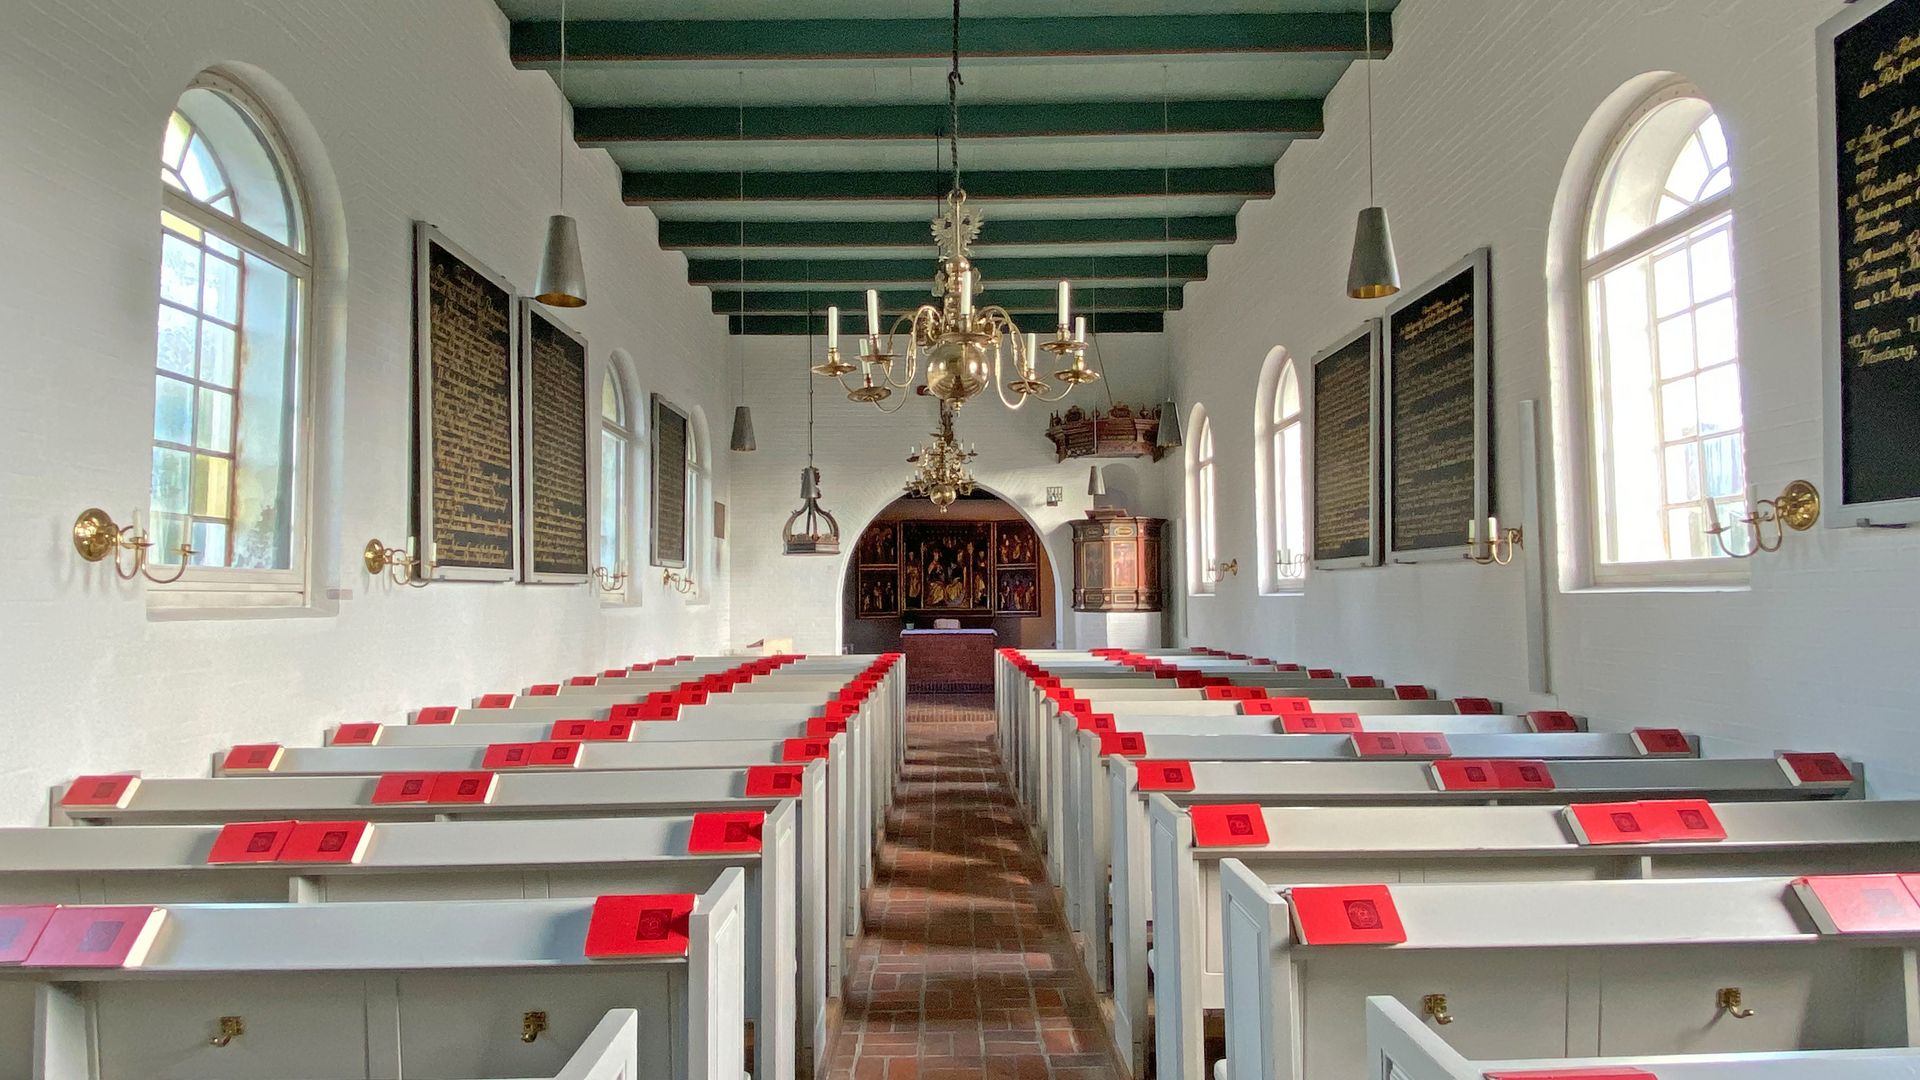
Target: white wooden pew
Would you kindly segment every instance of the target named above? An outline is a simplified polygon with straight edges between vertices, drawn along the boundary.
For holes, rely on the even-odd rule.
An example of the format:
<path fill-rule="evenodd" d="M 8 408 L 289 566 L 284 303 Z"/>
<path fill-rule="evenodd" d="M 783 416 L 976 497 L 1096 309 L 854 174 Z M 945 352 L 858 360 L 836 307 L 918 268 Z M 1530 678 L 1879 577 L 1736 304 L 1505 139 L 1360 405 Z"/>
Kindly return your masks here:
<path fill-rule="evenodd" d="M 1685 1053 L 1727 1053 L 1914 1046 L 1920 1003 L 1914 948 L 1920 936 L 1828 937 L 1816 934 L 1783 878 L 1463 883 L 1378 886 L 1378 901 L 1320 894 L 1302 914 L 1321 934 L 1380 938 L 1395 919 L 1404 929 L 1404 944 L 1303 944 L 1292 923 L 1295 904 L 1308 887 L 1282 893 L 1231 859 L 1223 864 L 1226 944 L 1225 1075 L 1233 1080 L 1357 1080 L 1370 1075 L 1364 1028 L 1364 1000 L 1378 994 L 1416 1003 L 1437 1023 L 1444 1016 L 1447 1042 L 1471 1058 L 1504 1060 Z M 1179 1017 L 1161 1016 L 1157 1033 L 1161 1076 L 1194 1080 Z M 1171 970 L 1186 962 L 1175 939 L 1158 942 L 1159 965 Z"/>
<path fill-rule="evenodd" d="M 1920 1075 L 1920 1050 L 1910 1047 L 1864 1050 L 1832 1050 L 1730 1054 L 1651 1055 L 1471 1061 L 1452 1048 L 1445 1039 L 1394 997 L 1375 996 L 1366 998 L 1368 1080 L 1479 1080 L 1520 1075 L 1545 1080 L 1550 1077 L 1640 1076 L 1652 1080 L 1913 1080 Z"/>
<path fill-rule="evenodd" d="M 1221 864 L 1228 859 L 1277 889 L 1296 884 L 1635 879 L 1889 872 L 1920 865 L 1920 801 L 1866 801 L 1775 803 L 1720 803 L 1710 808 L 1726 836 L 1720 841 L 1584 844 L 1568 822 L 1565 806 L 1265 807 L 1259 809 L 1267 841 L 1253 845 L 1209 846 L 1198 842 L 1189 810 L 1159 796 L 1151 798 L 1153 942 L 1177 941 L 1178 970 L 1154 963 L 1154 1015 L 1178 1014 L 1189 1063 L 1198 1052 L 1203 1013 L 1224 1008 Z"/>
<path fill-rule="evenodd" d="M 1048 832 L 1061 837 L 1066 872 L 1063 884 L 1070 926 L 1081 934 L 1082 951 L 1097 987 L 1108 988 L 1111 980 L 1105 919 L 1112 844 L 1108 769 L 1134 769 L 1138 761 L 1179 768 L 1192 761 L 1361 761 L 1354 740 L 1348 735 L 1143 735 L 1140 753 L 1130 757 L 1105 755 L 1097 732 L 1079 731 L 1053 825 Z M 1420 719 L 1420 730 L 1445 736 L 1453 756 L 1472 759 L 1519 758 L 1547 760 L 1624 759 L 1642 755 L 1631 734 L 1566 733 L 1485 735 L 1473 731 L 1481 717 L 1439 716 Z M 1686 756 L 1697 754 L 1697 743 L 1687 736 L 1678 737 Z"/>
<path fill-rule="evenodd" d="M 1845 761 L 1851 782 L 1806 784 L 1792 779 L 1778 759 L 1552 761 L 1546 768 L 1554 787 L 1532 790 L 1440 790 L 1431 762 L 1192 762 L 1190 791 L 1141 791 L 1138 769 L 1108 769 L 1109 820 L 1114 830 L 1110 851 L 1111 956 L 1116 1045 L 1139 1046 L 1145 1039 L 1148 923 L 1152 910 L 1147 796 L 1157 794 L 1178 805 L 1210 804 L 1427 806 L 1506 804 L 1556 805 L 1561 803 L 1692 797 L 1724 802 L 1861 798 L 1865 786 L 1859 764 Z M 1156 1029 L 1156 1041 L 1164 1046 L 1165 1033 Z"/>
<path fill-rule="evenodd" d="M 687 1080 L 740 1080 L 743 1074 L 744 875 L 735 867 L 688 904 L 684 945 L 660 955 L 618 960 L 587 960 L 584 949 L 595 900 L 586 898 L 432 903 L 396 902 L 329 905 L 170 905 L 152 951 L 139 967 L 0 967 L 0 1076 L 7 1080 L 181 1080 L 213 1076 L 484 1077 L 555 1075 L 614 1008 L 635 1011 L 636 1075 Z M 223 1017 L 238 1018 L 242 1030 L 220 1045 Z"/>
<path fill-rule="evenodd" d="M 456 900 L 706 892 L 733 865 L 745 870 L 747 1016 L 757 1024 L 755 1075 L 791 1080 L 801 1045 L 817 1068 L 825 1054 L 826 983 L 824 934 L 799 932 L 799 806 L 791 799 L 775 805 L 753 829 L 759 842 L 730 845 L 735 850 L 693 853 L 695 816 L 383 823 L 373 826 L 366 852 L 357 863 L 213 862 L 223 827 L 211 825 L 109 826 L 82 829 L 0 828 L 0 904 L 344 903 L 390 900 Z"/>
<path fill-rule="evenodd" d="M 381 776 L 231 777 L 205 779 L 143 778 L 118 805 L 62 805 L 63 788 L 55 790 L 50 819 L 53 825 L 155 825 L 291 819 L 398 821 L 650 817 L 718 810 L 769 810 L 786 798 L 800 799 L 801 843 L 800 865 L 802 938 L 824 927 L 829 995 L 839 996 L 851 942 L 841 914 L 846 908 L 843 879 L 828 872 L 828 825 L 824 762 L 770 768 L 762 775 L 751 769 L 557 772 L 544 770 L 465 775 L 491 780 L 490 799 L 464 802 L 375 802 Z M 764 794 L 753 794 L 756 774 L 767 784 Z"/>

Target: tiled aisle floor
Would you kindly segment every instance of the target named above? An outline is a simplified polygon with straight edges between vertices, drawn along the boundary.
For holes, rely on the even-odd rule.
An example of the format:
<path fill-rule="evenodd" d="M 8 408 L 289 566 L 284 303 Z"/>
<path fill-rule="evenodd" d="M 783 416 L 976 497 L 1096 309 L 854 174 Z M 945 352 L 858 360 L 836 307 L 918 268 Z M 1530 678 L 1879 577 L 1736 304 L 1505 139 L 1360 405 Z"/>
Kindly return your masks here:
<path fill-rule="evenodd" d="M 908 761 L 867 906 L 865 938 L 854 963 L 840 1033 L 829 1058 L 829 1080 L 1117 1080 L 1095 1010 L 1037 853 L 1024 837 L 992 747 L 991 699 L 978 695 L 917 701 L 908 708 Z"/>

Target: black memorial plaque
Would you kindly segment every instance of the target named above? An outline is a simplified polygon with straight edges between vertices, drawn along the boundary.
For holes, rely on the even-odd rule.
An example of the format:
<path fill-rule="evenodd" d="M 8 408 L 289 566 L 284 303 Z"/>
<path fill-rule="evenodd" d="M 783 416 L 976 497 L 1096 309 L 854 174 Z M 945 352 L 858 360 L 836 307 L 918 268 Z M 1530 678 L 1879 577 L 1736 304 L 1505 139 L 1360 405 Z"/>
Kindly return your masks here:
<path fill-rule="evenodd" d="M 524 495 L 529 581 L 581 581 L 591 572 L 587 432 L 587 344 L 529 301 L 524 343 L 527 360 L 524 372 L 526 481 Z"/>
<path fill-rule="evenodd" d="M 1312 546 L 1316 565 L 1325 568 L 1377 565 L 1379 508 L 1377 323 L 1369 323 L 1366 329 L 1314 360 L 1312 397 L 1314 502 Z"/>
<path fill-rule="evenodd" d="M 1387 501 L 1389 548 L 1396 556 L 1464 547 L 1468 542 L 1468 524 L 1492 514 L 1490 472 L 1486 307 L 1487 253 L 1483 248 L 1425 288 L 1393 306 L 1386 317 Z"/>
<path fill-rule="evenodd" d="M 688 417 L 658 395 L 652 397 L 653 477 L 652 561 L 655 566 L 685 568 L 687 560 L 687 524 L 688 516 L 687 455 L 690 433 Z"/>

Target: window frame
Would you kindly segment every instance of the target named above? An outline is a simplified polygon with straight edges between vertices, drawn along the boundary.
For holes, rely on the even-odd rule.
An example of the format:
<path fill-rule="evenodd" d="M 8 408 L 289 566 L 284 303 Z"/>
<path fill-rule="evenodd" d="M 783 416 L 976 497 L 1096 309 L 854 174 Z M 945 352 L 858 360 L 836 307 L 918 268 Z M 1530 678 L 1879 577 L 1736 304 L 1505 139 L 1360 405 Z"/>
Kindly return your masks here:
<path fill-rule="evenodd" d="M 616 488 L 616 501 L 612 518 L 617 531 L 613 545 L 616 565 L 604 568 L 608 575 L 623 571 L 627 574 L 617 589 L 606 589 L 596 584 L 603 604 L 621 606 L 637 603 L 641 592 L 633 587 L 637 572 L 633 560 L 634 525 L 633 520 L 633 484 L 640 433 L 634 426 L 633 395 L 627 390 L 618 362 L 609 357 L 603 372 L 602 392 L 611 385 L 615 400 L 616 420 L 606 417 L 603 408 L 599 413 L 600 454 L 596 469 L 604 466 L 606 441 L 610 436 L 620 441 L 619 463 L 622 473 Z M 607 520 L 605 505 L 596 505 L 596 560 L 605 539 L 603 528 Z M 602 475 L 596 489 L 596 499 L 604 504 L 606 485 Z"/>
<path fill-rule="evenodd" d="M 716 565 L 716 547 L 712 533 L 712 463 L 703 410 L 696 406 L 687 413 L 688 430 L 686 469 L 687 506 L 684 515 L 686 565 L 694 579 L 694 589 L 690 596 L 690 603 L 706 603 L 712 598 L 711 581 Z"/>
<path fill-rule="evenodd" d="M 308 606 L 312 597 L 312 516 L 314 509 L 313 387 L 315 362 L 312 352 L 318 269 L 315 253 L 313 199 L 284 132 L 259 97 L 231 78 L 208 70 L 184 88 L 167 115 L 177 113 L 179 98 L 195 90 L 208 90 L 224 98 L 248 120 L 277 165 L 306 250 L 300 251 L 159 181 L 162 212 L 216 236 L 286 273 L 295 286 L 297 312 L 290 325 L 295 374 L 289 383 L 291 437 L 288 444 L 293 478 L 288 490 L 293 503 L 290 519 L 288 568 L 278 571 L 189 565 L 175 582 L 147 590 L 148 607 L 159 611 L 204 608 L 288 608 Z M 154 310 L 173 306 L 160 297 L 156 286 Z M 151 477 L 143 506 L 151 514 Z M 155 337 L 153 370 L 158 377 L 158 341 Z M 160 445 L 155 430 L 148 437 L 149 448 Z M 169 233 L 163 222 L 158 230 L 160 238 Z"/>
<path fill-rule="evenodd" d="M 1204 406 L 1196 404 L 1189 425 L 1190 437 L 1187 441 L 1186 467 L 1188 524 L 1188 588 L 1190 596 L 1213 596 L 1217 591 L 1218 519 L 1217 448 L 1214 443 L 1210 418 Z"/>
<path fill-rule="evenodd" d="M 1270 351 L 1256 398 L 1256 444 L 1260 550 L 1263 563 L 1260 571 L 1261 591 L 1267 595 L 1288 595 L 1303 592 L 1311 560 L 1308 533 L 1305 466 L 1307 449 L 1305 435 L 1306 397 L 1297 359 L 1283 346 Z M 1289 524 L 1288 494 L 1296 490 L 1300 498 L 1300 519 L 1296 524 L 1302 547 L 1295 553 L 1297 569 L 1288 574 L 1280 561 Z M 1294 389 L 1295 411 L 1288 418 L 1280 415 L 1289 379 Z M 1298 452 L 1289 459 L 1281 445 L 1288 431 L 1298 431 Z M 1291 461 L 1292 474 L 1283 466 Z"/>
<path fill-rule="evenodd" d="M 1611 368 L 1599 356 L 1593 289 L 1609 274 L 1639 260 L 1650 259 L 1691 236 L 1724 227 L 1731 251 L 1735 242 L 1737 173 L 1728 187 L 1606 249 L 1589 254 L 1596 223 L 1605 209 L 1602 202 L 1620 159 L 1644 123 L 1656 113 L 1683 100 L 1699 101 L 1717 118 L 1721 115 L 1711 99 L 1685 80 L 1669 80 L 1642 96 L 1614 127 L 1584 186 L 1576 222 L 1561 240 L 1570 246 L 1567 262 L 1577 370 L 1571 374 L 1581 398 L 1567 416 L 1580 432 L 1582 497 L 1575 503 L 1583 518 L 1578 534 L 1583 550 L 1581 584 L 1592 589 L 1742 588 L 1751 580 L 1747 560 L 1722 556 L 1606 562 L 1606 534 L 1614 519 L 1612 509 L 1614 460 L 1606 378 Z M 1749 483 L 1739 497 L 1746 502 L 1751 488 L 1746 438 L 1744 365 L 1738 351 L 1731 363 L 1741 385 L 1743 412 L 1741 434 L 1742 473 Z M 1738 333 L 1739 276 L 1734 262 L 1732 297 Z M 1655 452 L 1663 453 L 1668 441 L 1656 434 Z M 1658 410 L 1658 374 L 1653 391 Z"/>

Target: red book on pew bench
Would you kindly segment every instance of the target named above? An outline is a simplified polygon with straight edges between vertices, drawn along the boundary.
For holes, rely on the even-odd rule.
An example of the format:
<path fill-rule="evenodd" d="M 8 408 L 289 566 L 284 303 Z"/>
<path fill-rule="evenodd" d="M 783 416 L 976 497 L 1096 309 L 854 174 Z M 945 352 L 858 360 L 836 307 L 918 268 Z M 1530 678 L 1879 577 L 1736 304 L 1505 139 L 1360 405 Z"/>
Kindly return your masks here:
<path fill-rule="evenodd" d="M 1076 715 L 1076 725 L 1079 731 L 1112 732 L 1116 730 L 1116 720 L 1112 714 L 1102 714 L 1085 713 Z"/>
<path fill-rule="evenodd" d="M 123 809 L 129 805 L 140 781 L 140 777 L 130 774 L 83 775 L 72 781 L 60 800 L 62 807 L 107 807 Z"/>
<path fill-rule="evenodd" d="M 1629 1068 L 1622 1065 L 1604 1065 L 1596 1068 L 1501 1068 L 1500 1072 L 1487 1072 L 1485 1080 L 1660 1080 L 1644 1068 Z"/>
<path fill-rule="evenodd" d="M 571 768 L 577 765 L 580 747 L 577 741 L 551 741 L 544 742 L 504 743 L 488 745 L 483 757 L 483 768 L 492 769 L 535 768 Z"/>
<path fill-rule="evenodd" d="M 1898 874 L 1864 874 L 1860 875 L 1822 875 L 1799 878 L 1792 883 L 1793 890 L 1822 934 L 1837 935 L 1892 933 L 1920 933 L 1920 904 Z"/>
<path fill-rule="evenodd" d="M 1089 717 L 1094 715 L 1092 702 L 1075 699 L 1074 700 L 1061 703 L 1060 712 L 1077 717 Z"/>
<path fill-rule="evenodd" d="M 1205 699 L 1216 701 L 1234 701 L 1263 699 L 1267 697 L 1267 691 L 1261 687 L 1222 685 L 1211 685 L 1204 688 Z"/>
<path fill-rule="evenodd" d="M 475 707 L 482 709 L 503 709 L 508 708 L 512 705 L 516 695 L 509 693 L 488 693 L 477 699 Z"/>
<path fill-rule="evenodd" d="M 803 790 L 803 770 L 801 766 L 767 765 L 747 767 L 744 795 L 751 798 L 784 797 L 799 797 Z"/>
<path fill-rule="evenodd" d="M 1580 729 L 1577 720 L 1568 712 L 1557 710 L 1536 710 L 1525 713 L 1525 718 L 1531 731 L 1535 733 L 1565 733 L 1576 732 Z"/>
<path fill-rule="evenodd" d="M 1727 839 L 1727 832 L 1708 801 L 1703 799 L 1667 799 L 1663 800 L 1645 800 L 1639 803 L 1644 816 L 1663 840 L 1681 842 L 1715 842 Z"/>
<path fill-rule="evenodd" d="M 1263 699 L 1243 700 L 1239 703 L 1239 714 L 1246 715 L 1280 716 L 1291 714 L 1303 714 L 1311 712 L 1312 707 L 1310 699 L 1302 697 L 1268 697 Z"/>
<path fill-rule="evenodd" d="M 830 701 L 824 705 L 823 714 L 827 719 L 843 720 L 855 716 L 859 710 L 858 704 L 852 704 L 840 701 Z"/>
<path fill-rule="evenodd" d="M 413 722 L 424 725 L 453 723 L 456 711 L 456 707 L 443 706 L 439 707 L 426 707 L 418 710 Z"/>
<path fill-rule="evenodd" d="M 1301 666 L 1296 663 L 1274 663 L 1273 666 L 1277 671 L 1288 672 L 1298 672 L 1302 670 Z"/>
<path fill-rule="evenodd" d="M 760 852 L 763 844 L 764 811 L 745 812 L 706 812 L 693 814 L 687 849 L 690 854 Z"/>
<path fill-rule="evenodd" d="M 1144 735 L 1139 732 L 1128 732 L 1107 731 L 1099 733 L 1101 756 L 1117 756 L 1138 757 L 1145 753 Z"/>
<path fill-rule="evenodd" d="M 1631 738 L 1637 752 L 1644 756 L 1692 756 L 1692 747 L 1685 734 L 1678 729 L 1635 728 L 1631 733 Z"/>
<path fill-rule="evenodd" d="M 1400 732 L 1402 748 L 1408 757 L 1437 759 L 1450 757 L 1452 753 L 1449 740 L 1443 732 Z"/>
<path fill-rule="evenodd" d="M 0 966 L 15 966 L 24 963 L 35 944 L 58 909 L 58 905 L 0 905 Z"/>
<path fill-rule="evenodd" d="M 576 687 L 591 687 L 597 685 L 598 677 L 590 675 L 573 677 L 568 680 L 568 685 Z"/>
<path fill-rule="evenodd" d="M 550 726 L 548 734 L 551 741 L 582 741 L 592 738 L 596 726 L 605 722 L 588 719 L 556 720 Z"/>
<path fill-rule="evenodd" d="M 1351 733 L 1350 738 L 1356 756 L 1362 758 L 1405 758 L 1407 754 L 1400 734 L 1392 732 L 1362 732 Z"/>
<path fill-rule="evenodd" d="M 270 863 L 279 859 L 297 823 L 290 820 L 227 823 L 223 825 L 210 850 L 206 862 L 210 864 Z"/>
<path fill-rule="evenodd" d="M 1437 761 L 1430 766 L 1431 774 L 1438 789 L 1444 791 L 1479 790 L 1498 790 L 1501 786 L 1496 776 L 1493 762 L 1485 759 L 1450 759 Z"/>
<path fill-rule="evenodd" d="M 1431 700 L 1433 696 L 1431 691 L 1425 686 L 1408 684 L 1398 684 L 1393 687 L 1397 700 Z"/>
<path fill-rule="evenodd" d="M 1463 697 L 1454 699 L 1454 705 L 1457 714 L 1468 715 L 1490 715 L 1496 712 L 1495 704 L 1489 699 L 1480 697 Z"/>
<path fill-rule="evenodd" d="M 828 758 L 830 751 L 830 738 L 801 738 L 784 740 L 782 746 L 782 761 L 786 763 L 803 762 Z"/>
<path fill-rule="evenodd" d="M 1381 682 L 1377 677 L 1367 676 L 1353 676 L 1346 679 L 1349 688 L 1365 688 L 1369 689 L 1380 688 Z"/>
<path fill-rule="evenodd" d="M 1498 787 L 1508 790 L 1552 790 L 1556 786 L 1548 766 L 1542 761 L 1510 759 L 1497 759 L 1492 762 Z"/>
<path fill-rule="evenodd" d="M 1324 886 L 1297 886 L 1287 891 L 1296 938 L 1307 945 L 1387 945 L 1404 943 L 1407 939 L 1390 891 L 1386 885 L 1328 885 Z"/>
<path fill-rule="evenodd" d="M 1617 1067 L 1603 1067 L 1533 1070 L 1506 1070 L 1484 1073 L 1484 1080 L 1658 1080 L 1655 1074 L 1638 1068 Z"/>
<path fill-rule="evenodd" d="M 628 703 L 614 705 L 609 708 L 609 719 L 613 721 L 636 722 L 672 721 L 678 718 L 679 706 L 670 702 L 656 703 Z"/>
<path fill-rule="evenodd" d="M 602 896 L 595 900 L 583 948 L 583 955 L 589 959 L 612 959 L 665 955 L 685 955 L 689 949 L 689 918 L 696 898 L 690 894 Z"/>
<path fill-rule="evenodd" d="M 1282 732 L 1288 734 L 1350 734 L 1364 731 L 1364 726 L 1358 714 L 1352 713 L 1303 713 L 1280 716 L 1280 725 Z"/>
<path fill-rule="evenodd" d="M 1336 678 L 1337 674 L 1333 669 L 1315 668 L 1308 669 L 1309 678 L 1315 680 L 1323 680 Z"/>
<path fill-rule="evenodd" d="M 1261 807 L 1254 804 L 1228 804 L 1224 805 L 1195 805 L 1188 809 L 1197 848 L 1264 846 L 1270 842 Z"/>
<path fill-rule="evenodd" d="M 377 745 L 381 736 L 383 724 L 370 723 L 350 723 L 339 725 L 334 731 L 329 744 L 334 746 Z"/>
<path fill-rule="evenodd" d="M 1194 791 L 1195 784 L 1190 763 L 1186 761 L 1141 759 L 1135 762 L 1137 787 L 1142 792 L 1165 791 Z"/>
<path fill-rule="evenodd" d="M 223 773 L 255 773 L 272 771 L 281 761 L 284 751 L 280 744 L 243 744 L 232 747 L 223 759 L 222 768 Z"/>
<path fill-rule="evenodd" d="M 708 693 L 706 689 L 695 684 L 683 684 L 671 692 L 671 700 L 675 703 L 683 705 L 699 705 L 706 704 L 708 699 Z"/>
<path fill-rule="evenodd" d="M 430 789 L 429 801 L 433 803 L 468 804 L 483 804 L 490 803 L 496 787 L 497 775 L 487 772 L 448 772 L 434 774 Z"/>
<path fill-rule="evenodd" d="M 1662 839 L 1638 802 L 1573 804 L 1563 809 L 1563 815 L 1577 842 L 1590 846 L 1654 843 Z"/>
<path fill-rule="evenodd" d="M 166 918 L 166 909 L 153 906 L 62 906 L 51 915 L 24 962 L 25 966 L 51 968 L 121 968 L 141 966 L 157 938 Z"/>
<path fill-rule="evenodd" d="M 1778 755 L 1778 760 L 1793 786 L 1817 786 L 1846 787 L 1854 783 L 1854 776 L 1844 760 L 1834 753 L 1807 753 L 1785 752 Z"/>
<path fill-rule="evenodd" d="M 847 732 L 847 722 L 844 718 L 832 719 L 823 716 L 807 718 L 805 729 L 805 737 L 812 739 L 826 738 Z"/>
<path fill-rule="evenodd" d="M 431 801 L 432 789 L 436 773 L 387 773 L 379 777 L 372 798 L 374 804 L 426 803 Z"/>
<path fill-rule="evenodd" d="M 557 696 L 559 692 L 559 684 L 548 683 L 550 684 L 536 684 L 529 687 L 528 696 Z"/>
<path fill-rule="evenodd" d="M 367 821 L 297 821 L 278 861 L 285 863 L 359 863 L 370 845 L 374 826 Z"/>
<path fill-rule="evenodd" d="M 616 668 L 604 669 L 601 677 L 610 678 L 623 678 L 627 677 L 628 673 L 627 669 Z"/>

